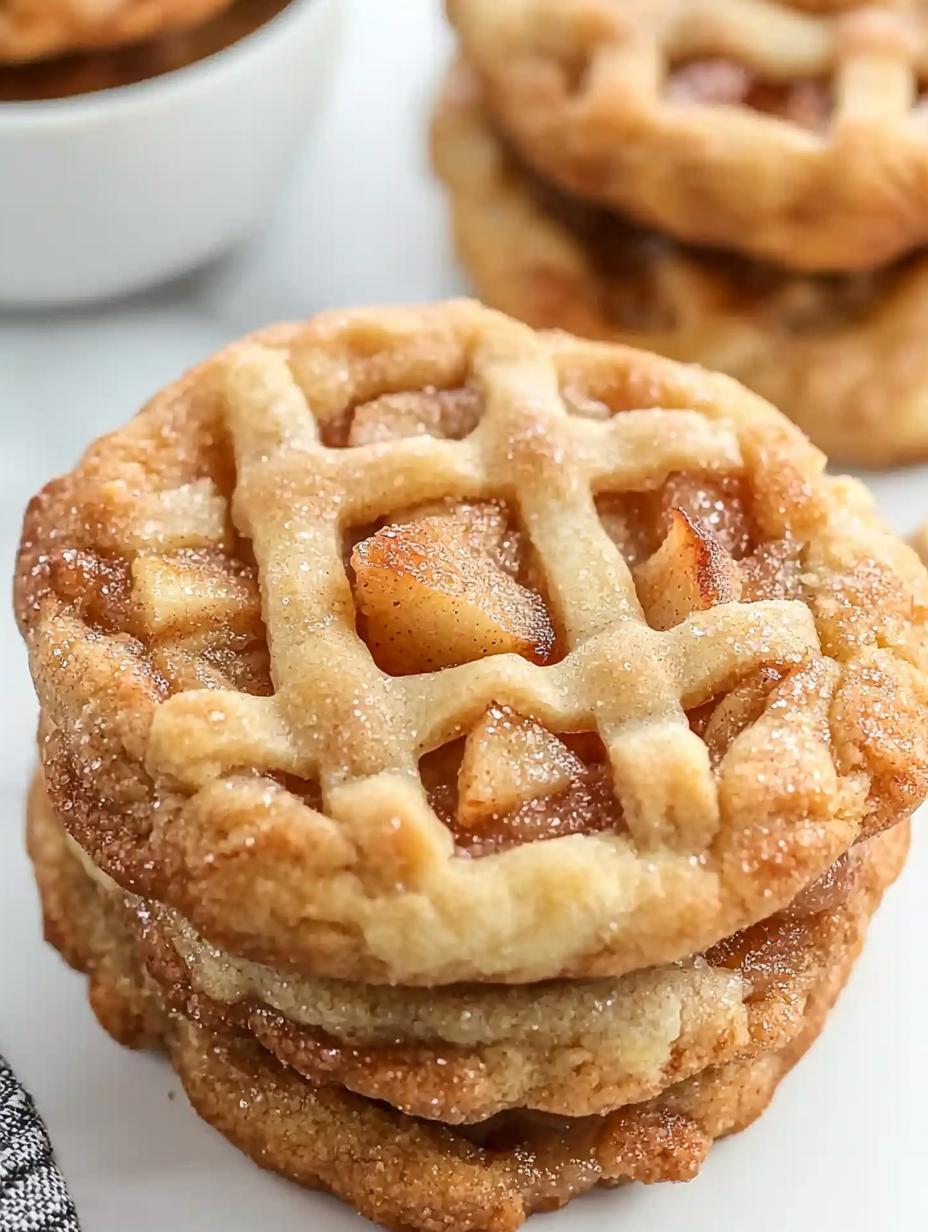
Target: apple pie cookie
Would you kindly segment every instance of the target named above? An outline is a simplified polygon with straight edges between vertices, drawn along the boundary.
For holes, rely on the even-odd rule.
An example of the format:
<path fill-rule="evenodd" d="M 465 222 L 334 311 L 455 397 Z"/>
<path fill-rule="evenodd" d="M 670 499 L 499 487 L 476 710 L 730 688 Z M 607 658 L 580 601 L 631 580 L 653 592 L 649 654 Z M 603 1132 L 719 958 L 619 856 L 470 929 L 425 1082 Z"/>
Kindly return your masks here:
<path fill-rule="evenodd" d="M 560 327 L 594 338 L 619 341 L 730 373 L 782 409 L 833 459 L 862 466 L 885 466 L 928 458 L 928 359 L 923 342 L 928 323 L 928 256 L 917 253 L 879 271 L 826 276 L 795 273 L 730 253 L 688 246 L 633 224 L 618 214 L 570 198 L 532 172 L 492 126 L 474 73 L 460 64 L 451 73 L 432 122 L 433 162 L 449 193 L 458 252 L 483 299 L 538 328 Z"/>
<path fill-rule="evenodd" d="M 928 575 L 911 550 L 885 531 L 861 485 L 824 476 L 823 459 L 781 415 L 730 380 L 640 352 L 540 332 L 466 300 L 431 307 L 338 312 L 245 339 L 184 377 L 31 502 L 19 557 L 16 603 L 44 716 L 42 756 L 52 803 L 92 862 L 124 888 L 172 907 L 206 940 L 240 957 L 313 975 L 412 985 L 615 975 L 693 955 L 785 906 L 856 842 L 910 815 L 928 789 Z"/>
<path fill-rule="evenodd" d="M 764 0 L 491 0 L 446 0 L 467 58 L 481 74 L 492 113 L 526 158 L 545 175 L 573 193 L 622 210 L 683 240 L 742 249 L 757 256 L 806 270 L 870 269 L 928 241 L 924 201 L 928 192 L 928 112 L 922 104 L 928 73 L 928 7 L 920 0 L 884 4 Z"/>
<path fill-rule="evenodd" d="M 0 64 L 24 63 L 59 54 L 116 46 L 155 37 L 205 21 L 231 4 L 233 0 L 0 0 Z"/>
<path fill-rule="evenodd" d="M 595 1185 L 688 1180 L 697 1173 L 714 1139 L 742 1129 L 763 1112 L 783 1075 L 817 1036 L 828 1009 L 848 975 L 862 937 L 821 974 L 802 1014 L 802 1029 L 786 1048 L 709 1069 L 646 1100 L 602 1116 L 558 1117 L 517 1109 L 472 1126 L 454 1126 L 410 1117 L 383 1102 L 363 1098 L 337 1085 L 317 1086 L 227 1026 L 168 1009 L 161 987 L 148 976 L 144 959 L 146 912 L 131 911 L 87 871 L 38 790 L 30 811 L 29 842 L 41 894 L 46 933 L 72 965 L 88 973 L 91 1004 L 102 1024 L 120 1043 L 165 1048 L 197 1112 L 261 1165 L 307 1186 L 328 1189 L 386 1227 L 409 1232 L 434 1232 L 438 1228 L 466 1228 L 474 1232 L 513 1232 L 531 1212 L 556 1209 Z M 876 840 L 884 882 L 891 879 L 904 857 L 906 826 Z"/>

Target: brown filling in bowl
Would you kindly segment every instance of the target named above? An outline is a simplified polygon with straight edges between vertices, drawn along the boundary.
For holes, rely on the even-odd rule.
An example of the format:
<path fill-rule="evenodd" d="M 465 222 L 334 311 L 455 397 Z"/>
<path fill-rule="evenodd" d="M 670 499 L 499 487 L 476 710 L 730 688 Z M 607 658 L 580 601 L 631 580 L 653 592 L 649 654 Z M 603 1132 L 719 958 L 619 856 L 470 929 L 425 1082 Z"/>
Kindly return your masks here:
<path fill-rule="evenodd" d="M 160 38 L 124 48 L 90 53 L 75 53 L 29 64 L 0 66 L 0 102 L 44 101 L 79 96 L 149 80 L 188 66 L 222 51 L 250 35 L 277 16 L 292 0 L 238 0 L 230 8 L 200 26 L 168 34 Z"/>

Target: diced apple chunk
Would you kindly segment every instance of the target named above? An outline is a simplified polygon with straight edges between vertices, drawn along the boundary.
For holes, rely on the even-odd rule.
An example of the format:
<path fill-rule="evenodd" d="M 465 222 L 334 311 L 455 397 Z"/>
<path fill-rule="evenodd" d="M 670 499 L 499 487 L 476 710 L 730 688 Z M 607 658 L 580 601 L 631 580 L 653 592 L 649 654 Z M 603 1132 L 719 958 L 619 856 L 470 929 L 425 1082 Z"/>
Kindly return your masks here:
<path fill-rule="evenodd" d="M 779 540 L 763 543 L 739 563 L 739 571 L 742 581 L 742 598 L 747 602 L 769 600 L 801 598 L 803 593 L 803 575 L 802 556 L 804 545 L 796 540 Z"/>
<path fill-rule="evenodd" d="M 606 534 L 618 548 L 628 565 L 633 568 L 647 559 L 651 551 L 647 511 L 642 507 L 643 502 L 630 495 L 603 494 L 596 499 L 597 511 Z"/>
<path fill-rule="evenodd" d="M 423 435 L 460 440 L 476 427 L 483 403 L 477 390 L 466 388 L 452 390 L 423 390 L 384 395 L 359 407 L 354 414 L 348 438 L 348 446 L 359 446 Z"/>
<path fill-rule="evenodd" d="M 754 79 L 749 69 L 733 60 L 718 58 L 703 58 L 679 65 L 670 73 L 667 83 L 667 94 L 673 101 L 732 104 L 742 102 L 750 92 Z"/>
<path fill-rule="evenodd" d="M 519 584 L 488 548 L 493 526 L 475 529 L 473 520 L 450 515 L 387 526 L 355 546 L 350 559 L 355 575 L 356 601 L 366 621 L 367 642 L 376 661 L 386 671 L 396 675 L 435 670 L 502 653 L 514 653 L 541 663 L 549 658 L 555 637 L 542 597 Z"/>
<path fill-rule="evenodd" d="M 717 703 L 707 718 L 701 734 L 714 764 L 719 763 L 737 736 L 748 727 L 757 721 L 764 710 L 772 692 L 784 678 L 784 673 L 773 666 L 762 666 L 748 676 Z"/>
<path fill-rule="evenodd" d="M 238 628 L 251 626 L 261 616 L 257 588 L 252 579 L 233 575 L 213 564 L 178 559 L 173 560 L 152 556 L 136 557 L 132 567 L 132 596 L 138 616 L 146 631 L 160 635 L 168 631 L 182 632 L 205 627 L 218 628 L 231 625 Z"/>
<path fill-rule="evenodd" d="M 678 472 L 669 478 L 660 493 L 660 515 L 663 528 L 669 529 L 672 512 L 676 509 L 705 524 L 719 540 L 723 547 L 738 560 L 749 552 L 757 536 L 756 527 L 751 512 L 751 497 L 749 485 L 742 475 L 716 475 L 699 472 Z"/>
<path fill-rule="evenodd" d="M 692 613 L 724 603 L 736 601 L 740 595 L 740 578 L 737 565 L 707 524 L 675 508 L 671 513 L 671 525 L 663 544 L 653 556 L 636 570 L 635 577 L 639 597 L 649 623 L 655 628 L 665 630 L 675 626 Z"/>
<path fill-rule="evenodd" d="M 491 851 L 578 834 L 592 834 L 606 832 L 621 833 L 625 828 L 621 807 L 616 797 L 608 769 L 602 764 L 584 768 L 583 774 L 562 791 L 527 801 L 486 829 L 474 832 L 478 842 L 471 847 L 471 851 L 487 854 Z"/>
<path fill-rule="evenodd" d="M 468 736 L 458 778 L 458 822 L 465 829 L 476 829 L 511 812 L 525 802 L 566 790 L 573 779 L 584 774 L 584 764 L 564 743 L 536 722 L 515 713 L 507 707 L 491 706 Z"/>
<path fill-rule="evenodd" d="M 523 535 L 510 526 L 504 509 L 494 502 L 468 503 L 447 503 L 435 502 L 428 505 L 414 507 L 391 516 L 391 525 L 421 522 L 426 519 L 445 519 L 451 533 L 465 537 L 471 550 L 477 553 L 486 553 L 493 557 L 500 566 L 513 576 L 519 572 L 523 550 Z"/>

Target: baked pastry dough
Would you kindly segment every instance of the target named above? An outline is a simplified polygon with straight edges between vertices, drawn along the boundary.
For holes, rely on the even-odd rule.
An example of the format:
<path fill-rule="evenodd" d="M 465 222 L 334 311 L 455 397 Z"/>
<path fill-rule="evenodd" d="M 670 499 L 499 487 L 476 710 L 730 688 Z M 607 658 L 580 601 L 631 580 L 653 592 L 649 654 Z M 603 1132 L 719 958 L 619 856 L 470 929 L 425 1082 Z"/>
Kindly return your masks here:
<path fill-rule="evenodd" d="M 459 64 L 450 75 L 431 126 L 433 161 L 449 193 L 458 252 L 483 299 L 539 328 L 559 327 L 594 338 L 618 341 L 728 372 L 782 408 L 835 461 L 873 468 L 928 458 L 928 358 L 923 342 L 928 323 L 928 256 L 917 253 L 877 272 L 841 275 L 803 275 L 723 252 L 687 246 L 635 225 L 619 215 L 569 198 L 533 174 L 493 129 L 474 73 Z"/>
<path fill-rule="evenodd" d="M 427 308 L 339 312 L 246 339 L 183 378 L 34 500 L 25 521 L 16 602 L 44 715 L 42 754 L 51 800 L 93 862 L 126 889 L 174 907 L 206 939 L 242 957 L 313 974 L 396 983 L 508 982 L 621 973 L 695 954 L 785 905 L 855 842 L 909 815 L 928 787 L 927 575 L 912 551 L 883 529 L 862 486 L 823 475 L 823 459 L 783 417 L 730 380 L 653 356 L 533 330 L 465 300 Z"/>
<path fill-rule="evenodd" d="M 121 1043 L 165 1048 L 197 1112 L 257 1162 L 312 1188 L 327 1188 L 385 1227 L 431 1232 L 438 1226 L 485 1232 L 513 1232 L 533 1210 L 552 1210 L 598 1184 L 689 1180 L 698 1170 L 715 1138 L 740 1130 L 762 1113 L 783 1075 L 817 1036 L 829 1007 L 848 974 L 862 937 L 823 973 L 802 1012 L 802 1030 L 786 1048 L 712 1068 L 649 1099 L 601 1117 L 563 1118 L 515 1110 L 477 1126 L 453 1127 L 414 1118 L 337 1086 L 316 1087 L 229 1026 L 176 1008 L 168 1011 L 163 988 L 148 976 L 144 956 L 145 915 L 127 911 L 85 871 L 57 822 L 36 792 L 30 813 L 29 843 L 40 888 L 47 935 L 73 965 L 88 973 L 91 1004 L 104 1027 Z M 878 840 L 880 878 L 887 883 L 898 870 L 905 852 L 905 826 Z"/>
<path fill-rule="evenodd" d="M 621 210 L 686 241 L 731 247 L 802 270 L 861 270 L 882 264 L 928 240 L 924 202 L 928 193 L 928 114 L 921 103 L 921 84 L 928 72 L 928 12 L 922 0 L 899 0 L 887 4 L 791 3 L 786 0 L 508 0 L 446 0 L 466 56 L 481 76 L 493 115 L 521 152 L 540 172 L 575 194 Z"/>
<path fill-rule="evenodd" d="M 682 963 L 631 973 L 616 980 L 548 982 L 541 986 L 468 985 L 426 989 L 393 988 L 300 977 L 233 957 L 202 941 L 177 915 L 140 900 L 130 906 L 148 921 L 142 949 L 148 969 L 173 1007 L 198 1021 L 250 1037 L 317 1086 L 343 1087 L 421 1118 L 468 1125 L 518 1107 L 569 1117 L 601 1115 L 651 1097 L 704 1069 L 787 1047 L 801 1033 L 809 1000 L 828 973 L 859 948 L 874 906 L 905 853 L 908 828 L 903 824 L 862 844 L 783 912 Z"/>

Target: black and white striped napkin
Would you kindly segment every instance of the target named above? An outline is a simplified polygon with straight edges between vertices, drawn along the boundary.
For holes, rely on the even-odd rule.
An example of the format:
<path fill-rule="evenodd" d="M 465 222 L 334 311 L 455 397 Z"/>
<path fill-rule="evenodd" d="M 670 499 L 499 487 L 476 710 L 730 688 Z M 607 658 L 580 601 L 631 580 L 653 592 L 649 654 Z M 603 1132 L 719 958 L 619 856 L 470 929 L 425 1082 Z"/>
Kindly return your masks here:
<path fill-rule="evenodd" d="M 0 1232 L 80 1232 L 75 1208 L 65 1183 L 54 1161 L 50 1140 L 32 1099 L 19 1083 L 4 1058 L 0 1054 Z"/>

